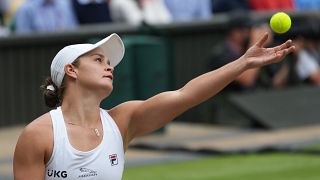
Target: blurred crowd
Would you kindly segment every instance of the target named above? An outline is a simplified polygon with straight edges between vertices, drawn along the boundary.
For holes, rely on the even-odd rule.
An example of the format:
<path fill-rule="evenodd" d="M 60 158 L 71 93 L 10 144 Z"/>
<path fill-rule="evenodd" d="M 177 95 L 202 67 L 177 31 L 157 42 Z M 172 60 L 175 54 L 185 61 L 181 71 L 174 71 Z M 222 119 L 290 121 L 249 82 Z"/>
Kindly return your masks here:
<path fill-rule="evenodd" d="M 143 23 L 148 24 L 162 24 L 180 21 L 208 20 L 221 13 L 227 13 L 244 14 L 240 12 L 267 11 L 276 11 L 280 10 L 291 11 L 320 10 L 320 0 L 206 0 L 0 0 L 0 36 L 7 36 L 12 33 L 23 34 L 37 32 L 53 32 L 71 30 L 83 25 L 102 23 L 112 23 L 117 22 L 126 23 L 139 26 Z M 271 66 L 264 69 L 256 69 L 246 72 L 237 78 L 235 82 L 231 85 L 232 89 L 243 91 L 250 90 L 262 85 L 275 88 L 280 88 L 296 81 L 306 82 L 316 85 L 320 85 L 320 60 L 318 31 L 311 34 L 309 30 L 307 33 L 298 33 L 289 38 L 293 38 L 297 46 L 297 52 L 291 56 L 293 60 L 287 61 L 274 67 Z M 237 58 L 247 50 L 247 48 L 255 42 L 261 33 L 269 30 L 268 26 L 263 24 L 257 25 L 253 25 L 240 18 L 242 17 L 237 15 L 230 21 L 230 28 L 225 40 L 224 44 L 215 46 L 209 56 L 209 68 L 212 69 L 218 68 L 231 61 Z M 271 45 L 275 43 L 272 36 L 267 44 Z M 310 22 L 306 24 L 311 26 L 318 23 Z"/>
<path fill-rule="evenodd" d="M 288 33 L 280 35 L 271 32 L 267 22 L 257 24 L 251 21 L 248 21 L 249 18 L 242 14 L 238 14 L 230 19 L 229 26 L 230 26 L 223 44 L 216 44 L 212 49 L 208 57 L 208 66 L 210 70 L 218 68 L 238 58 L 251 46 L 258 40 L 264 32 L 269 32 L 270 36 L 265 47 L 274 46 L 288 39 L 292 39 L 296 47 L 296 51 L 288 56 L 286 60 L 279 63 L 266 66 L 262 69 L 256 69 L 248 70 L 238 77 L 228 87 L 229 91 L 245 92 L 249 92 L 258 88 L 273 89 L 278 89 L 300 85 L 309 85 L 320 86 L 320 30 L 319 19 L 315 18 L 297 20 L 299 19 L 295 19 L 294 26 Z"/>
<path fill-rule="evenodd" d="M 266 45 L 274 45 L 280 43 L 276 41 L 282 41 L 289 38 L 293 40 L 297 47 L 297 51 L 289 56 L 287 60 L 279 64 L 274 64 L 263 68 L 265 69 L 254 69 L 245 72 L 232 83 L 228 87 L 229 90 L 234 91 L 249 92 L 261 87 L 276 89 L 287 87 L 293 85 L 307 84 L 311 85 L 320 86 L 320 32 L 319 19 L 311 17 L 307 19 L 295 20 L 291 32 L 277 37 L 270 37 Z M 289 11 L 287 12 L 298 11 L 319 10 L 320 6 L 320 0 L 237 0 L 233 1 L 217 0 L 212 0 L 212 7 L 213 13 L 218 12 L 223 12 L 234 13 L 230 21 L 230 27 L 223 45 L 217 45 L 213 49 L 209 56 L 209 68 L 214 69 L 218 68 L 241 56 L 259 37 L 264 31 L 270 31 L 267 22 L 258 24 L 252 22 L 248 22 L 249 17 L 239 12 L 254 11 L 268 11 L 272 12 L 279 11 Z M 270 32 L 269 34 L 274 34 Z"/>
<path fill-rule="evenodd" d="M 169 23 L 175 21 L 186 21 L 196 19 L 207 19 L 211 17 L 212 13 L 210 0 L 139 0 L 0 0 L 0 11 L 1 25 L 6 28 L 9 32 L 19 33 L 42 32 L 50 32 L 73 29 L 79 26 L 88 24 L 120 22 L 136 25 L 140 25 L 141 23 L 154 24 Z"/>
<path fill-rule="evenodd" d="M 46 32 L 72 29 L 84 24 L 97 23 L 103 23 L 122 22 L 135 25 L 143 23 L 151 24 L 170 23 L 176 21 L 190 21 L 200 19 L 211 19 L 215 14 L 222 13 L 226 13 L 232 11 L 254 11 L 283 10 L 292 10 L 319 9 L 320 5 L 320 0 L 229 0 L 151 0 L 0 0 L 0 18 L 2 29 L 1 35 L 6 35 L 10 32 L 20 33 L 39 32 Z"/>

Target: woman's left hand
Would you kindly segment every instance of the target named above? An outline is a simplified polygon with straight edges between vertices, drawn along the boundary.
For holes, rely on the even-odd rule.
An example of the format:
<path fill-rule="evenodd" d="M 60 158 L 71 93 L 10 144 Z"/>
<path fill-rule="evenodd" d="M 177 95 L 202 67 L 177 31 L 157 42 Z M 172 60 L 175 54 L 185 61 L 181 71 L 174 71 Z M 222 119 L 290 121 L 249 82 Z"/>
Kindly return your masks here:
<path fill-rule="evenodd" d="M 279 62 L 288 54 L 295 51 L 295 47 L 292 42 L 292 40 L 289 40 L 282 44 L 278 46 L 270 48 L 264 48 L 264 46 L 268 38 L 269 33 L 265 33 L 262 38 L 256 42 L 253 46 L 251 46 L 241 58 L 247 61 L 248 69 L 260 67 L 266 65 Z"/>

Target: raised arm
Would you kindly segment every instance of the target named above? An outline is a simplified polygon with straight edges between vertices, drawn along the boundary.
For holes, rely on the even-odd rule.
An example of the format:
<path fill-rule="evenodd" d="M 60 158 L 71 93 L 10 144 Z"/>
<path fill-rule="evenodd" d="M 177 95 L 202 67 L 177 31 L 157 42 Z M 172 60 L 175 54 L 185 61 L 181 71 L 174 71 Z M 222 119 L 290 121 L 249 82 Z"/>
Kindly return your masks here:
<path fill-rule="evenodd" d="M 268 37 L 266 32 L 242 57 L 216 70 L 206 73 L 191 80 L 185 86 L 178 90 L 161 93 L 145 101 L 141 101 L 129 102 L 123 105 L 123 110 L 127 109 L 127 113 L 130 116 L 125 136 L 126 144 L 130 142 L 135 137 L 143 135 L 152 131 L 164 125 L 178 116 L 187 110 L 203 102 L 216 94 L 220 91 L 242 73 L 247 70 L 278 62 L 282 60 L 287 54 L 295 50 L 295 48 L 290 40 L 276 47 L 270 48 L 265 48 L 263 47 Z"/>

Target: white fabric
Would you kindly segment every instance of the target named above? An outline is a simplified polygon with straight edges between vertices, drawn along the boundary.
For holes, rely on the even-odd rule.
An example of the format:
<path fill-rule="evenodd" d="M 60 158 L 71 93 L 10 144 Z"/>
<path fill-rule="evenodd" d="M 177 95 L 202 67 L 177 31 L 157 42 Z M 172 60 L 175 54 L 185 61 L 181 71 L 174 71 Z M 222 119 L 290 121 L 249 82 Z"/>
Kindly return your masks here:
<path fill-rule="evenodd" d="M 171 15 L 164 2 L 164 0 L 140 0 L 141 2 L 143 17 L 146 23 L 149 24 L 164 24 L 172 22 L 172 19 Z"/>
<path fill-rule="evenodd" d="M 60 50 L 54 58 L 51 65 L 51 77 L 53 81 L 57 87 L 60 87 L 65 74 L 64 67 L 65 65 L 70 64 L 75 61 L 78 57 L 90 51 L 99 47 L 101 48 L 104 54 L 109 60 L 111 64 L 111 66 L 115 67 L 122 59 L 124 55 L 124 51 L 125 51 L 124 45 L 121 39 L 117 34 L 114 33 L 109 36 L 103 39 L 95 44 L 79 44 L 71 45 L 67 46 Z"/>
<path fill-rule="evenodd" d="M 137 4 L 135 0 L 112 0 L 109 5 L 110 9 L 111 16 L 113 21 L 118 22 L 124 22 L 133 25 L 140 25 L 143 20 L 143 18 L 142 13 Z"/>
<path fill-rule="evenodd" d="M 7 28 L 0 25 L 0 37 L 4 36 L 2 37 L 7 36 L 10 34 L 10 33 L 8 29 Z"/>
<path fill-rule="evenodd" d="M 45 88 L 48 90 L 55 91 L 55 87 L 53 85 L 49 85 Z"/>
<path fill-rule="evenodd" d="M 295 66 L 298 75 L 300 79 L 304 80 L 308 78 L 310 75 L 314 73 L 320 68 L 318 62 L 317 64 L 317 60 L 305 50 L 301 50 L 298 55 L 298 59 L 297 61 L 296 68 Z"/>
<path fill-rule="evenodd" d="M 97 147 L 92 150 L 85 152 L 73 148 L 69 141 L 63 116 L 60 106 L 57 109 L 50 111 L 50 113 L 52 120 L 54 136 L 54 143 L 52 155 L 49 161 L 46 165 L 46 175 L 45 180 L 59 180 L 63 179 L 70 180 L 78 179 L 91 180 L 121 180 L 124 167 L 124 154 L 122 137 L 118 128 L 114 121 L 106 111 L 102 109 L 100 114 L 103 126 L 103 140 Z"/>

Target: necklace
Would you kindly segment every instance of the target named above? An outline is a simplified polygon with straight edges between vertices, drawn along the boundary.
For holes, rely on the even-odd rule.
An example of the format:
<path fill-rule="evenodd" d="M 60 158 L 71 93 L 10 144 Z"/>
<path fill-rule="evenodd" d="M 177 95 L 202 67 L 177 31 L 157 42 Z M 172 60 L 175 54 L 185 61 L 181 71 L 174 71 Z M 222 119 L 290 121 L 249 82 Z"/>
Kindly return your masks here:
<path fill-rule="evenodd" d="M 72 122 L 67 122 L 68 124 L 73 125 L 79 126 L 83 128 L 90 129 L 94 131 L 97 137 L 101 136 L 100 135 L 99 129 L 97 128 L 84 127 L 80 125 L 76 124 Z"/>

